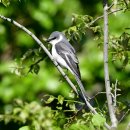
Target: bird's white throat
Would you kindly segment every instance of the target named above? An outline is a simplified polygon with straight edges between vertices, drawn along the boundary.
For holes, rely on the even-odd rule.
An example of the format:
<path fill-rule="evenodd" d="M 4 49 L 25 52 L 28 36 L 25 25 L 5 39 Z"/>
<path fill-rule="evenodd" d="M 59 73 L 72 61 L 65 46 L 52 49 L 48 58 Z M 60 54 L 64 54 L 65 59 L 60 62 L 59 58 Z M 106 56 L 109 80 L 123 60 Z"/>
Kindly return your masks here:
<path fill-rule="evenodd" d="M 58 36 L 60 37 L 50 41 L 51 44 L 54 45 L 59 42 L 63 40 L 63 36 L 61 35 Z"/>

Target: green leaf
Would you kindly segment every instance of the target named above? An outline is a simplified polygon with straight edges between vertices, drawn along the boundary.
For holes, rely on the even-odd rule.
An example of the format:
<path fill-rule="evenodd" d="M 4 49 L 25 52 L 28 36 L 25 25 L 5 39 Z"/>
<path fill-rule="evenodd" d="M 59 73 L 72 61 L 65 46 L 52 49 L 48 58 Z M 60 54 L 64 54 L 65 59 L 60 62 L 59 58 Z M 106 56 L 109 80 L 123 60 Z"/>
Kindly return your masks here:
<path fill-rule="evenodd" d="M 69 105 L 70 109 L 75 111 L 76 109 L 75 104 L 73 103 L 69 103 Z"/>
<path fill-rule="evenodd" d="M 92 119 L 92 121 L 93 125 L 98 127 L 103 126 L 104 126 L 104 124 L 106 121 L 106 119 L 99 114 L 95 114 Z"/>
<path fill-rule="evenodd" d="M 10 5 L 10 1 L 8 0 L 0 0 L 0 3 L 4 3 L 2 4 L 7 7 L 8 6 Z"/>
<path fill-rule="evenodd" d="M 62 110 L 62 107 L 57 107 L 59 106 L 55 107 L 59 110 Z"/>
<path fill-rule="evenodd" d="M 62 105 L 64 100 L 64 97 L 60 95 L 58 97 L 58 103 Z"/>
<path fill-rule="evenodd" d="M 72 124 L 69 129 L 70 130 L 90 130 L 86 125 L 80 124 Z M 67 129 L 66 128 L 66 130 L 67 130 Z"/>
<path fill-rule="evenodd" d="M 48 96 L 50 97 L 46 100 L 44 100 L 46 104 L 50 104 L 55 98 L 55 97 L 51 95 L 52 96 Z"/>
<path fill-rule="evenodd" d="M 29 126 L 22 126 L 24 127 L 21 127 L 17 130 L 30 130 Z"/>
<path fill-rule="evenodd" d="M 40 69 L 40 66 L 37 64 L 36 63 L 33 67 L 35 75 L 36 73 L 37 75 Z"/>

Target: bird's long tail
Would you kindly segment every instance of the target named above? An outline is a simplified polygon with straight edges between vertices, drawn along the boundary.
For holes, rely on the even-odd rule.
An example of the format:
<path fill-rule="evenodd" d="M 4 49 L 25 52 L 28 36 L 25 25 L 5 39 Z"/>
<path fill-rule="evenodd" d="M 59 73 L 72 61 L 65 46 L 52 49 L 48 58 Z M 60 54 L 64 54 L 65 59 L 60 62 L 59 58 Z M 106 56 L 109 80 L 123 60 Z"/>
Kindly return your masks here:
<path fill-rule="evenodd" d="M 81 81 L 77 75 L 75 75 L 76 80 L 79 86 L 81 93 L 79 93 L 80 98 L 82 98 L 82 99 L 86 105 L 86 107 L 89 107 L 90 104 L 89 103 L 90 98 L 87 96 L 85 90 Z"/>
<path fill-rule="evenodd" d="M 84 101 L 85 104 L 87 108 L 88 108 L 93 112 L 91 113 L 97 114 L 97 113 L 94 108 L 93 108 L 89 102 L 89 99 L 91 99 L 87 96 L 84 88 L 80 78 L 76 75 L 75 76 L 76 80 L 80 88 L 81 92 L 81 94 L 79 94 Z"/>

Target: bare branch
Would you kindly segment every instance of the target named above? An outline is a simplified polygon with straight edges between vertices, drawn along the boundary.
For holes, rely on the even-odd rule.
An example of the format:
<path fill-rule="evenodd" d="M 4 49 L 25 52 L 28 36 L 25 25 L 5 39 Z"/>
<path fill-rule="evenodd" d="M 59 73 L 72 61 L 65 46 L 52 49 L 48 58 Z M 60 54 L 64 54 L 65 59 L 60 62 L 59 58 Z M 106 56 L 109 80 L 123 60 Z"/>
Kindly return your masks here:
<path fill-rule="evenodd" d="M 107 13 L 108 9 L 108 2 L 107 0 L 103 0 L 104 16 L 104 70 L 105 82 L 106 94 L 108 105 L 109 112 L 112 125 L 112 128 L 117 128 L 117 120 L 115 115 L 114 110 L 112 103 L 111 91 L 110 84 L 109 74 L 108 61 L 108 11 Z"/>

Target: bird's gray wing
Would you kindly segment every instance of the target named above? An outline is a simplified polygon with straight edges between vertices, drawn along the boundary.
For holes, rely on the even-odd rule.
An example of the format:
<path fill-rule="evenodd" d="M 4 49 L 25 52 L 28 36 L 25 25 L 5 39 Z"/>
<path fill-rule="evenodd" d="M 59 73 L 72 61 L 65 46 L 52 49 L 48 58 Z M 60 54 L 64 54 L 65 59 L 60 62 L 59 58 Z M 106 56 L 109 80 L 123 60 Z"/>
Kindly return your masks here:
<path fill-rule="evenodd" d="M 65 60 L 67 64 L 70 68 L 74 74 L 76 74 L 79 78 L 80 80 L 81 78 L 78 64 L 79 63 L 77 57 L 76 57 L 74 48 L 70 45 L 68 46 L 69 45 L 62 42 L 60 42 L 56 44 L 55 47 L 58 54 Z"/>

